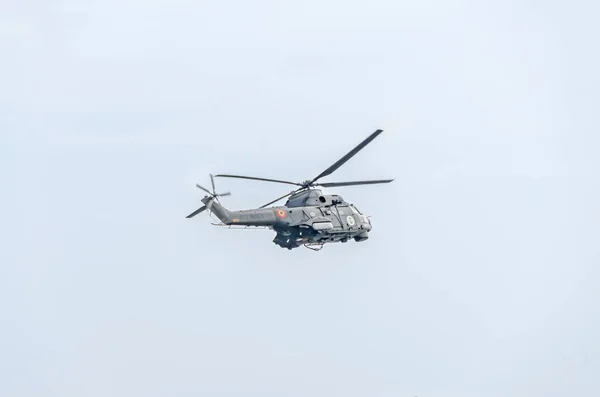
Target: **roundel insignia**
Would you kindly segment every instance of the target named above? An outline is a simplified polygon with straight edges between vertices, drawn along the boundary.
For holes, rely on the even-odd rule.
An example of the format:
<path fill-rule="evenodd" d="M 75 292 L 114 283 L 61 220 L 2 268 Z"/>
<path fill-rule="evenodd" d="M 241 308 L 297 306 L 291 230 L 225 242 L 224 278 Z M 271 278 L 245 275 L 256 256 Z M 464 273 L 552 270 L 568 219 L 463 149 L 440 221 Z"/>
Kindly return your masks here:
<path fill-rule="evenodd" d="M 287 215 L 286 211 L 282 209 L 278 209 L 280 210 L 276 210 L 276 215 L 280 218 L 285 218 Z"/>
<path fill-rule="evenodd" d="M 348 225 L 353 226 L 355 225 L 355 221 L 354 217 L 349 215 L 348 217 L 347 215 L 347 221 Z"/>

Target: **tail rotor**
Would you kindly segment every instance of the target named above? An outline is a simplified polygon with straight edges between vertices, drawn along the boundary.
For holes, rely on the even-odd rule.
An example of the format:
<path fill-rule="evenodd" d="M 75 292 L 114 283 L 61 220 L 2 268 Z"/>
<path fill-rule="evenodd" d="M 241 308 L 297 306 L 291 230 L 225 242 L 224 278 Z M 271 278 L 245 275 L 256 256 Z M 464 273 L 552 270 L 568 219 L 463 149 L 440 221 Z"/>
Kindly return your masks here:
<path fill-rule="evenodd" d="M 196 187 L 202 190 L 208 194 L 203 200 L 206 204 L 190 214 L 185 218 L 191 218 L 199 214 L 205 210 L 210 208 L 212 205 L 213 198 L 220 202 L 219 197 L 231 196 L 230 192 L 221 193 L 217 193 L 215 187 L 214 179 L 212 174 L 210 174 L 212 192 L 208 189 L 204 187 L 199 184 L 196 184 Z"/>
<path fill-rule="evenodd" d="M 212 193 L 209 192 L 210 195 L 218 200 L 218 197 L 230 196 L 231 194 L 230 192 L 220 193 L 216 193 L 214 179 L 212 174 L 209 174 L 210 176 L 212 188 Z M 199 185 L 196 185 L 200 188 L 206 191 L 208 191 L 207 190 Z"/>

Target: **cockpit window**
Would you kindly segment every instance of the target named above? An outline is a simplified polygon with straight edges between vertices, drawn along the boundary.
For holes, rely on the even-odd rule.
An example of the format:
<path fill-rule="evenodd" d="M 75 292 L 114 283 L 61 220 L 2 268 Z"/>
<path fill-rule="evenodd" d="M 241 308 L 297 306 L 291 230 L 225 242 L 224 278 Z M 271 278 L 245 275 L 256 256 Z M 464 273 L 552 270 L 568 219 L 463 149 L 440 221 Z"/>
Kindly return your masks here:
<path fill-rule="evenodd" d="M 362 213 L 353 205 L 350 206 L 354 214 L 357 214 L 362 215 Z"/>

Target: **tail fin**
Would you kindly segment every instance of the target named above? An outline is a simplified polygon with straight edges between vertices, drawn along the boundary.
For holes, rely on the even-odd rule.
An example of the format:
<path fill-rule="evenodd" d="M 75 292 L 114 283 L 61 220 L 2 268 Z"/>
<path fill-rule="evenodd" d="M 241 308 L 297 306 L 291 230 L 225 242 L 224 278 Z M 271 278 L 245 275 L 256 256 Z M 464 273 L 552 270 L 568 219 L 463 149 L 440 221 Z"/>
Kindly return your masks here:
<path fill-rule="evenodd" d="M 231 224 L 233 218 L 230 211 L 226 207 L 222 206 L 216 197 L 210 197 L 208 196 L 201 200 L 206 205 L 207 209 L 217 216 L 224 224 Z"/>

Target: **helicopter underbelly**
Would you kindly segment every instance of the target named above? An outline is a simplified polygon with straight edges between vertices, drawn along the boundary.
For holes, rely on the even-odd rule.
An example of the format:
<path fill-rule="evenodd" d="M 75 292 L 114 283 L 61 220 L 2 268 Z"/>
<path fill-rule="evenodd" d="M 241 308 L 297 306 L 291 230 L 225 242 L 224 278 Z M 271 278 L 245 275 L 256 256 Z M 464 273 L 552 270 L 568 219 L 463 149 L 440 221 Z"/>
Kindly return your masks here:
<path fill-rule="evenodd" d="M 352 229 L 339 225 L 335 225 L 331 222 L 315 222 L 311 224 L 304 224 L 276 230 L 277 234 L 272 242 L 284 248 L 292 249 L 304 245 L 322 245 L 327 243 L 346 242 L 353 239 L 357 242 L 365 241 L 369 238 L 368 233 L 370 229 L 370 225 L 361 225 Z"/>

